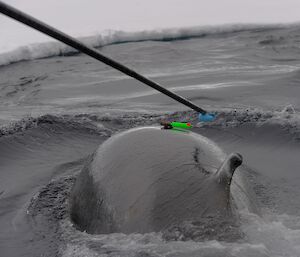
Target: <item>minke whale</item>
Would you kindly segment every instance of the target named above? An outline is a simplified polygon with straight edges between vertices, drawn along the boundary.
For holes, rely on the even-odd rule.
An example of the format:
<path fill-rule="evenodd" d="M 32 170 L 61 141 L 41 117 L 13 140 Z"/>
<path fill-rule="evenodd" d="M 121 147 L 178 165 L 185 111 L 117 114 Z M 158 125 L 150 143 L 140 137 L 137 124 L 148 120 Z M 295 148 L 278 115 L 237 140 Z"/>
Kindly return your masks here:
<path fill-rule="evenodd" d="M 236 152 L 227 156 L 216 144 L 204 136 L 188 131 L 169 130 L 158 127 L 144 127 L 131 129 L 113 136 L 103 143 L 88 159 L 85 166 L 80 173 L 73 187 L 70 198 L 70 211 L 71 219 L 78 229 L 94 234 L 119 233 L 143 233 L 165 231 L 175 226 L 179 226 L 187 222 L 195 222 L 214 218 L 213 224 L 219 224 L 215 221 L 233 217 L 235 213 L 230 190 L 231 183 L 234 172 L 242 163 L 242 156 Z"/>

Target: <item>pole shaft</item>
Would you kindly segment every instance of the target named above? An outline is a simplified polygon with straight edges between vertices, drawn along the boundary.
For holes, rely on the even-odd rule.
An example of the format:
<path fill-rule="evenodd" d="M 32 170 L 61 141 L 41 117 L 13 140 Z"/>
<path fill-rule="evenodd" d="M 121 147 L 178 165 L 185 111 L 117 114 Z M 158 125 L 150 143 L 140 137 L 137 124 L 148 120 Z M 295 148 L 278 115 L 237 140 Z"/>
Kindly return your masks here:
<path fill-rule="evenodd" d="M 113 60 L 101 54 L 95 49 L 87 46 L 76 39 L 54 28 L 31 16 L 23 12 L 0 1 L 0 12 L 5 15 L 10 17 L 22 23 L 62 42 L 92 57 L 112 67 L 129 76 L 134 78 L 143 83 L 151 87 L 168 96 L 200 113 L 205 114 L 206 111 L 184 98 L 172 92 L 146 77 L 125 66 L 120 63 Z"/>

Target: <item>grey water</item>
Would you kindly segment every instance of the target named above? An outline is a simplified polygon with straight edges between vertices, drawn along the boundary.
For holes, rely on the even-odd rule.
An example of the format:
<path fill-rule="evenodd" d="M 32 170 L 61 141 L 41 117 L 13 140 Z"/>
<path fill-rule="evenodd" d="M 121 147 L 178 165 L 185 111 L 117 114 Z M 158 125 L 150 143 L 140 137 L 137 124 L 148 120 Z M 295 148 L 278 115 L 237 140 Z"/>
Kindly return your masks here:
<path fill-rule="evenodd" d="M 249 256 L 300 256 L 300 213 L 299 209 L 300 189 L 299 155 L 300 151 L 300 121 L 299 117 L 300 103 L 300 26 L 282 27 L 256 27 L 210 33 L 189 34 L 179 37 L 121 42 L 99 47 L 99 51 L 129 66 L 209 110 L 217 113 L 217 121 L 207 124 L 199 124 L 195 114 L 172 100 L 88 57 L 77 53 L 62 52 L 58 55 L 51 54 L 46 58 L 17 61 L 19 52 L 11 53 L 11 64 L 0 65 L 0 256 Z M 79 231 L 73 226 L 68 214 L 68 194 L 86 158 L 106 139 L 114 134 L 132 127 L 148 125 L 158 125 L 161 119 L 190 121 L 195 125 L 193 131 L 204 135 L 216 142 L 227 152 L 237 151 L 243 155 L 250 185 L 255 193 L 255 199 L 261 210 L 261 215 L 255 214 L 246 209 L 240 209 L 242 238 L 234 240 L 228 234 L 228 240 L 205 238 L 199 241 L 165 241 L 160 233 L 92 235 Z"/>

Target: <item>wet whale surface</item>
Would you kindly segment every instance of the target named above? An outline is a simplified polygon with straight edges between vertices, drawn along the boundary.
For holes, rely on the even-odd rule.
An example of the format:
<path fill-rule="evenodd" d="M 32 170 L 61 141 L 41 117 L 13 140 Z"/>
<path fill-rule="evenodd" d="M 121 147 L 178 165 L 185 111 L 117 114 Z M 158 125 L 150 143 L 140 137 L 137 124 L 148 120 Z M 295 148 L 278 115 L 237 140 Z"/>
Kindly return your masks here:
<path fill-rule="evenodd" d="M 130 233 L 143 233 L 163 231 L 169 231 L 177 229 L 188 222 L 193 225 L 212 224 L 216 227 L 226 220 L 231 220 L 235 216 L 230 191 L 231 179 L 235 170 L 242 162 L 242 157 L 238 154 L 226 155 L 217 145 L 207 138 L 198 134 L 186 131 L 166 130 L 156 127 L 143 127 L 129 130 L 113 136 L 101 145 L 95 153 L 90 157 L 75 183 L 71 197 L 71 218 L 78 228 L 89 233 L 111 233 L 115 232 Z M 208 223 L 208 219 L 214 221 Z"/>

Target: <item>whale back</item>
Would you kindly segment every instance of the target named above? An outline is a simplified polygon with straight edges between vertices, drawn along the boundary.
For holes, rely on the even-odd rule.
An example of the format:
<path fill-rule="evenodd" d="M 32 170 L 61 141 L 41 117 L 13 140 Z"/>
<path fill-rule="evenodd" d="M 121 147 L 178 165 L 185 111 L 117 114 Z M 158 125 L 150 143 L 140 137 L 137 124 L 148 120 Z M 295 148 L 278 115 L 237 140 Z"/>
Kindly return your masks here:
<path fill-rule="evenodd" d="M 157 127 L 145 127 L 128 130 L 112 137 L 102 144 L 89 160 L 79 176 L 73 189 L 71 201 L 71 212 L 73 221 L 83 230 L 93 233 L 102 233 L 121 232 L 126 233 L 159 231 L 180 222 L 210 215 L 226 215 L 231 212 L 229 204 L 229 192 L 216 178 L 217 171 L 227 157 L 218 146 L 207 138 L 195 133 L 172 130 L 163 130 Z"/>

